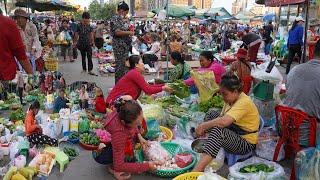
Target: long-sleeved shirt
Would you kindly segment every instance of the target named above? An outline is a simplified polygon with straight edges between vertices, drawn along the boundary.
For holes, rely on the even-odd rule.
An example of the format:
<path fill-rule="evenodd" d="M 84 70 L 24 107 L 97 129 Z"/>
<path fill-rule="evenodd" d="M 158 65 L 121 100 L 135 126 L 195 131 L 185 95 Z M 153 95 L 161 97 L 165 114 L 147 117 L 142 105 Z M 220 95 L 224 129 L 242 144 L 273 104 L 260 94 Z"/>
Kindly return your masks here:
<path fill-rule="evenodd" d="M 55 99 L 54 106 L 54 113 L 59 113 L 60 110 L 64 108 L 68 108 L 67 107 L 68 100 L 64 98 L 58 97 Z"/>
<path fill-rule="evenodd" d="M 37 126 L 36 121 L 32 110 L 29 110 L 26 116 L 25 121 L 25 131 L 27 136 L 31 135 L 36 132 Z"/>
<path fill-rule="evenodd" d="M 109 105 L 113 103 L 117 98 L 123 95 L 129 95 L 134 99 L 136 100 L 140 95 L 142 91 L 149 95 L 150 95 L 161 92 L 162 90 L 162 84 L 158 85 L 151 85 L 147 83 L 141 73 L 136 69 L 132 69 L 119 80 L 114 87 L 107 97 L 106 102 Z"/>
<path fill-rule="evenodd" d="M 289 31 L 288 44 L 287 42 L 288 47 L 290 45 L 301 45 L 302 47 L 303 43 L 303 39 L 304 33 L 303 34 L 304 29 L 303 26 L 299 25 L 297 25 L 294 29 Z"/>
<path fill-rule="evenodd" d="M 96 96 L 95 103 L 95 108 L 97 112 L 105 114 L 106 112 L 106 104 L 103 97 L 101 96 L 97 97 Z"/>
<path fill-rule="evenodd" d="M 221 78 L 225 73 L 226 71 L 224 67 L 220 64 L 216 62 L 212 62 L 210 66 L 207 68 L 201 68 L 197 71 L 201 72 L 212 71 L 214 74 L 216 83 L 219 84 L 220 84 L 221 80 Z M 186 85 L 190 86 L 194 85 L 194 80 L 192 78 L 188 78 L 190 79 L 185 80 Z"/>
<path fill-rule="evenodd" d="M 311 60 L 306 63 L 298 65 L 291 70 L 287 77 L 286 88 L 286 94 L 287 96 L 284 101 L 284 104 L 290 107 L 296 108 L 301 110 L 312 116 L 317 117 L 320 121 L 320 88 L 319 90 L 320 84 L 320 78 L 319 80 L 320 72 L 320 60 Z"/>
<path fill-rule="evenodd" d="M 129 127 L 122 124 L 118 117 L 118 113 L 114 112 L 107 117 L 110 118 L 107 123 L 106 126 L 107 131 L 111 134 L 111 140 L 113 155 L 113 164 L 114 170 L 120 172 L 137 173 L 141 173 L 145 172 L 149 170 L 149 166 L 148 163 L 138 163 L 130 162 L 132 163 L 125 162 L 126 151 L 127 152 L 130 148 L 132 152 L 134 148 L 134 144 L 132 143 L 137 137 L 138 133 L 138 129 Z M 129 145 L 130 147 L 127 146 Z"/>

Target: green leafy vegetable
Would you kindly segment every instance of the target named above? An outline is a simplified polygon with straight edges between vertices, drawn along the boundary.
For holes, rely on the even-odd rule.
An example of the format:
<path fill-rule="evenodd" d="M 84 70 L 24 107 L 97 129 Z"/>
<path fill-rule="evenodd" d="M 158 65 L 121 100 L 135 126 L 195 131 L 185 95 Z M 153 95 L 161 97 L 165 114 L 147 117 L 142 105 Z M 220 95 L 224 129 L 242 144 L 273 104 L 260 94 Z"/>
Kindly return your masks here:
<path fill-rule="evenodd" d="M 179 80 L 173 83 L 170 83 L 168 84 L 173 90 L 174 91 L 173 94 L 182 99 L 186 98 L 190 96 L 190 92 L 188 87 L 183 81 Z"/>
<path fill-rule="evenodd" d="M 143 104 L 153 104 L 155 102 L 153 98 L 150 96 L 141 96 L 139 99 L 139 101 Z"/>
<path fill-rule="evenodd" d="M 224 104 L 224 102 L 221 95 L 218 94 L 218 95 L 211 97 L 209 100 L 205 101 L 199 103 L 199 110 L 202 112 L 206 112 L 211 108 L 221 108 L 219 109 L 223 108 Z"/>
<path fill-rule="evenodd" d="M 171 105 L 176 105 L 180 106 L 181 104 L 181 102 L 180 104 L 175 96 L 167 96 L 160 98 L 156 99 L 157 105 L 158 103 L 161 107 L 166 108 L 170 106 Z"/>
<path fill-rule="evenodd" d="M 26 115 L 26 114 L 22 109 L 18 109 L 14 111 L 11 111 L 9 117 L 11 120 L 24 120 Z"/>

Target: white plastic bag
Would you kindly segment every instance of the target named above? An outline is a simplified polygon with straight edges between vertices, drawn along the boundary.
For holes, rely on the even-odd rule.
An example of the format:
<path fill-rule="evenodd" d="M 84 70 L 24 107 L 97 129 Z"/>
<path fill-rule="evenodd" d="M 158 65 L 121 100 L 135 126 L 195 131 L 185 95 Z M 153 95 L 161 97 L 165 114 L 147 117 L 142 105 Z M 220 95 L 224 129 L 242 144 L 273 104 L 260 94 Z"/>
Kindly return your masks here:
<path fill-rule="evenodd" d="M 171 157 L 170 153 L 165 149 L 162 147 L 160 143 L 155 141 L 151 141 L 149 145 L 149 148 L 144 151 L 145 156 L 147 160 L 152 161 L 158 161 L 165 162 L 172 158 Z"/>
<path fill-rule="evenodd" d="M 18 148 L 19 142 L 14 142 L 10 144 L 9 149 L 10 159 L 13 160 L 18 152 L 20 150 Z"/>
<path fill-rule="evenodd" d="M 23 168 L 26 164 L 26 157 L 22 155 L 19 156 L 14 159 L 14 165 L 18 168 Z"/>
<path fill-rule="evenodd" d="M 211 170 L 210 171 L 206 171 L 196 179 L 199 180 L 224 180 L 224 178 L 223 178 L 217 174 L 215 173 Z"/>
<path fill-rule="evenodd" d="M 297 153 L 295 160 L 296 175 L 297 179 L 313 179 L 317 180 L 320 179 L 320 150 L 312 147 L 311 148 L 307 148 Z"/>
<path fill-rule="evenodd" d="M 223 148 L 221 148 L 218 153 L 215 159 L 212 160 L 206 168 L 207 172 L 209 170 L 213 170 L 211 171 L 216 172 L 224 165 L 225 153 L 225 152 Z"/>
<path fill-rule="evenodd" d="M 265 160 L 257 157 L 253 157 L 245 161 L 237 163 L 229 168 L 229 175 L 228 179 L 231 180 L 244 180 L 242 179 L 249 180 L 280 180 L 285 179 L 285 174 L 284 170 L 282 166 L 274 162 Z M 274 167 L 274 171 L 269 173 L 266 173 L 261 171 L 257 173 L 240 173 L 239 171 L 242 167 L 253 164 L 259 164 L 257 163 L 261 163 L 265 164 L 270 167 Z"/>

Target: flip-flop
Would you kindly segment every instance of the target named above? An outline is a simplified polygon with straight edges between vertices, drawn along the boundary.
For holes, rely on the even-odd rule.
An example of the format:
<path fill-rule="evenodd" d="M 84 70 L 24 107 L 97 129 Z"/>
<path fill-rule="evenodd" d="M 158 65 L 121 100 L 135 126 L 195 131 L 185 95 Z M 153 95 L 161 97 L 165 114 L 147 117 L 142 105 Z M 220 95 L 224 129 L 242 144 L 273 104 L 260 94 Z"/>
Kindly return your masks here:
<path fill-rule="evenodd" d="M 89 72 L 88 74 L 90 75 L 97 76 L 99 76 L 94 73 L 90 72 Z"/>
<path fill-rule="evenodd" d="M 114 171 L 109 165 L 108 169 L 109 173 L 113 175 L 114 175 L 114 177 L 118 180 L 126 180 L 131 178 L 131 174 L 124 172 L 118 172 Z"/>

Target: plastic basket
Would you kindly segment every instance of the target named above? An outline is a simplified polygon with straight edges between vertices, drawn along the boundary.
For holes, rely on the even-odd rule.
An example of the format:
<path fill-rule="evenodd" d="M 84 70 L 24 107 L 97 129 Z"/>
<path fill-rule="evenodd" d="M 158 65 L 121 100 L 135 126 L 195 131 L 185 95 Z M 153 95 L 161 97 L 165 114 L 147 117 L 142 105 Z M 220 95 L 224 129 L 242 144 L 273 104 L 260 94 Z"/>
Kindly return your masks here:
<path fill-rule="evenodd" d="M 168 139 L 163 142 L 168 142 L 172 140 L 173 138 L 173 133 L 170 129 L 166 127 L 160 126 L 160 129 L 162 133 L 166 135 L 167 138 Z"/>
<path fill-rule="evenodd" d="M 192 163 L 187 166 L 186 167 L 175 170 L 157 170 L 155 171 L 155 175 L 166 178 L 172 178 L 185 173 L 192 169 L 196 163 L 197 161 L 197 159 L 196 154 L 190 151 L 189 154 L 190 152 L 193 156 L 193 160 Z M 175 143 L 168 142 L 164 142 L 160 145 L 165 149 L 173 156 L 179 153 L 184 152 L 182 147 L 179 145 Z"/>
<path fill-rule="evenodd" d="M 275 85 L 266 81 L 263 81 L 259 83 L 254 87 L 253 91 L 254 97 L 262 101 L 266 101 L 274 99 L 273 98 L 274 86 Z"/>
<path fill-rule="evenodd" d="M 204 173 L 202 172 L 191 172 L 183 174 L 182 174 L 173 179 L 174 180 L 197 180 L 198 177 Z"/>
<path fill-rule="evenodd" d="M 45 62 L 45 66 L 46 70 L 51 71 L 58 71 L 58 61 L 57 60 L 49 59 L 51 60 L 46 60 Z"/>

